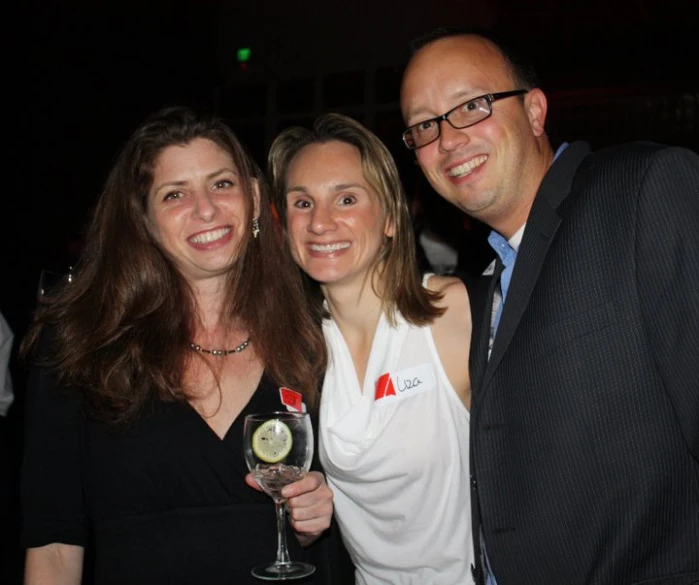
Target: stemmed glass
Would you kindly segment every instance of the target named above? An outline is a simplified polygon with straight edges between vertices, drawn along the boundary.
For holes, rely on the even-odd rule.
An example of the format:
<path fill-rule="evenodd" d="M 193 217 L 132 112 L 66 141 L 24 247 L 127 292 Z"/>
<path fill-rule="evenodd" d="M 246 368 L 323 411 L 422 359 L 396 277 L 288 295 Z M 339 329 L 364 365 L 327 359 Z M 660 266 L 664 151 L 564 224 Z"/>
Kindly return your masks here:
<path fill-rule="evenodd" d="M 300 479 L 308 473 L 313 455 L 313 430 L 308 413 L 284 412 L 274 412 L 265 414 L 253 414 L 245 416 L 244 429 L 244 452 L 247 466 L 262 489 L 273 498 L 277 520 L 277 548 L 276 559 L 273 563 L 258 566 L 252 569 L 252 575 L 263 580 L 287 580 L 305 577 L 316 571 L 314 566 L 307 563 L 291 561 L 287 550 L 285 509 L 286 499 L 280 494 L 283 487 Z"/>
<path fill-rule="evenodd" d="M 37 298 L 43 297 L 50 293 L 55 288 L 59 285 L 73 282 L 73 268 L 69 266 L 68 273 L 63 273 L 63 274 L 46 269 L 41 269 L 37 290 Z"/>

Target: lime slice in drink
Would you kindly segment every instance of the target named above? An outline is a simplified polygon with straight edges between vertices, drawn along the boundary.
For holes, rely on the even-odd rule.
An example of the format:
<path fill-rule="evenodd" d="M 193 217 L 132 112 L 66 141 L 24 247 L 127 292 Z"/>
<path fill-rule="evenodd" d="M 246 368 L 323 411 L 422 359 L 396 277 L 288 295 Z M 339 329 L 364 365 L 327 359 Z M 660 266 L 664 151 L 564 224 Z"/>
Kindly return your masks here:
<path fill-rule="evenodd" d="M 290 428 L 283 422 L 279 420 L 271 419 L 261 424 L 254 432 L 252 436 L 252 449 L 255 455 L 261 460 L 267 463 L 275 463 L 281 461 L 290 453 L 293 442 L 292 434 Z"/>

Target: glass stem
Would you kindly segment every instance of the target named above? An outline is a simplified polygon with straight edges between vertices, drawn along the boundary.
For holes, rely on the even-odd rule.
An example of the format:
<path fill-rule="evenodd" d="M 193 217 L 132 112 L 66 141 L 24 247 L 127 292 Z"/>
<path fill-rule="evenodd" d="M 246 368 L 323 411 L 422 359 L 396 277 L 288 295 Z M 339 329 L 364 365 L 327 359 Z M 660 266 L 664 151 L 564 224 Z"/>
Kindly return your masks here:
<path fill-rule="evenodd" d="M 277 551 L 275 565 L 288 565 L 290 562 L 287 546 L 286 531 L 286 518 L 285 499 L 275 499 L 274 501 L 277 519 Z"/>

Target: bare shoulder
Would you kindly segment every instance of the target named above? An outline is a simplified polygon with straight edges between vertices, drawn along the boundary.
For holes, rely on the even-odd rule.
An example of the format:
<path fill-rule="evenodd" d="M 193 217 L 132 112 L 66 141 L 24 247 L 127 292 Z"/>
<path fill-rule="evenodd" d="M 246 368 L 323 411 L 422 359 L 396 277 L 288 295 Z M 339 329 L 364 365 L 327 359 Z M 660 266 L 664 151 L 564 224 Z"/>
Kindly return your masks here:
<path fill-rule="evenodd" d="M 470 306 L 468 292 L 463 282 L 458 278 L 451 276 L 434 275 L 429 278 L 426 288 L 431 291 L 439 293 L 443 296 L 437 303 L 438 307 L 447 309 L 445 314 L 455 312 L 469 314 Z"/>

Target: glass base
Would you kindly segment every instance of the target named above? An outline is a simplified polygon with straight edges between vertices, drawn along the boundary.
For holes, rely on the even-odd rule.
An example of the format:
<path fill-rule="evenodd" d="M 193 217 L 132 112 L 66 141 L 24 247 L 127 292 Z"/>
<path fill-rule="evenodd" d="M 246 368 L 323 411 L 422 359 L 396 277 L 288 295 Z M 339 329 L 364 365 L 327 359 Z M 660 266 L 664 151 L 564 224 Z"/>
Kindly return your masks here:
<path fill-rule="evenodd" d="M 315 566 L 307 563 L 299 562 L 288 562 L 290 563 L 278 564 L 274 563 L 255 567 L 251 572 L 253 576 L 259 579 L 267 581 L 280 581 L 298 579 L 312 575 L 315 571 Z"/>

